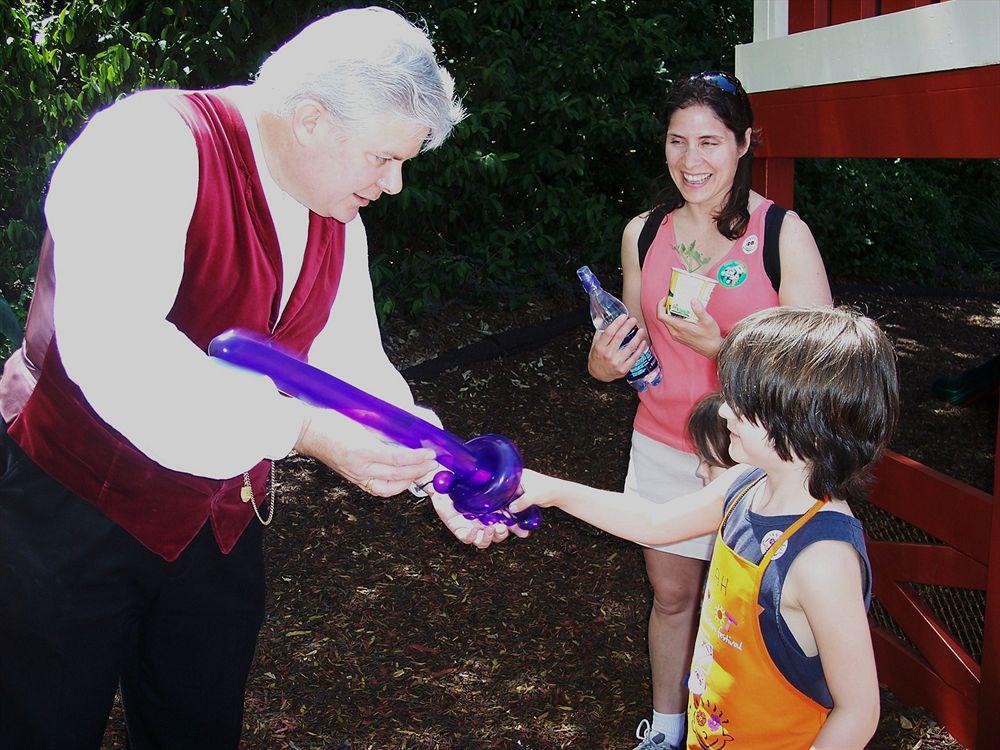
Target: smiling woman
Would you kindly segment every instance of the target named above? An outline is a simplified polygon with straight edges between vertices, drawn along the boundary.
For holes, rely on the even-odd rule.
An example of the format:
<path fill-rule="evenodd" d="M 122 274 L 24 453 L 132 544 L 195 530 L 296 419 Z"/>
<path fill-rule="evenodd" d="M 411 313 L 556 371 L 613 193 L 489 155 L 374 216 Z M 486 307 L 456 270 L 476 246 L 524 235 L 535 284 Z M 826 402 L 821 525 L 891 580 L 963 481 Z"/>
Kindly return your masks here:
<path fill-rule="evenodd" d="M 665 158 L 669 180 L 649 211 L 634 217 L 625 228 L 621 248 L 625 302 L 643 332 L 621 350 L 622 335 L 595 334 L 588 366 L 593 376 L 606 382 L 623 376 L 633 364 L 647 338 L 664 370 L 662 385 L 641 394 L 634 429 L 626 487 L 654 502 L 665 503 L 702 485 L 696 474 L 699 461 L 683 429 L 695 402 L 718 389 L 715 358 L 729 330 L 742 318 L 764 308 L 780 305 L 830 305 L 831 297 L 822 260 L 808 227 L 794 214 L 788 212 L 777 235 L 780 282 L 773 285 L 765 268 L 765 217 L 773 203 L 750 189 L 753 152 L 756 141 L 751 104 L 738 79 L 722 72 L 707 72 L 676 80 L 667 97 L 665 109 Z M 713 543 L 713 534 L 675 544 L 645 548 L 646 569 L 654 594 L 649 624 L 649 645 L 653 686 L 653 722 L 640 724 L 638 750 L 659 750 L 680 744 L 686 695 L 682 685 L 691 663 L 699 591 Z M 693 318 L 674 317 L 665 306 L 674 269 L 705 275 L 718 284 L 707 306 L 692 300 Z M 647 238 L 648 254 L 640 255 L 640 234 Z M 611 329 L 626 334 L 632 326 Z M 647 333 L 643 320 L 652 321 Z"/>

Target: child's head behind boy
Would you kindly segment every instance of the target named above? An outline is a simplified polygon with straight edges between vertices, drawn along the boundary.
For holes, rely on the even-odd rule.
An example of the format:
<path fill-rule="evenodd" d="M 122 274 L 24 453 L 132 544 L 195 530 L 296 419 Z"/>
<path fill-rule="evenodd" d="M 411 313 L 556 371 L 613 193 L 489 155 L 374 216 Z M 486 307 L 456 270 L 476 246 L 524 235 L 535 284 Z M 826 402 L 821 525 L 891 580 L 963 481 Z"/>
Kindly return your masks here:
<path fill-rule="evenodd" d="M 726 422 L 720 415 L 720 409 L 724 403 L 721 393 L 712 393 L 700 400 L 692 409 L 688 417 L 687 432 L 694 446 L 696 454 L 700 460 L 695 475 L 707 484 L 736 464 L 729 455 L 730 437 Z"/>
<path fill-rule="evenodd" d="M 740 424 L 762 430 L 774 455 L 783 462 L 799 460 L 807 465 L 809 495 L 817 499 L 864 500 L 872 466 L 892 436 L 899 413 L 896 359 L 893 347 L 876 323 L 849 308 L 810 308 L 780 307 L 761 311 L 742 320 L 727 336 L 717 359 L 724 404 L 722 412 L 733 438 L 731 450 L 733 460 L 759 466 L 760 449 L 740 435 Z"/>

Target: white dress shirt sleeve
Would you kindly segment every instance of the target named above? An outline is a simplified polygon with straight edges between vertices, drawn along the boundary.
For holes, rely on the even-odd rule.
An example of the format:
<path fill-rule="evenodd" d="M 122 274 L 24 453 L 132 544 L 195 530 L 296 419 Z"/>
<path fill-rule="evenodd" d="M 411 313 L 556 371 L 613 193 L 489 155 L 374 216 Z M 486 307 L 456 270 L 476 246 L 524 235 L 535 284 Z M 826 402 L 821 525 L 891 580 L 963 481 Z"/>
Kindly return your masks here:
<path fill-rule="evenodd" d="M 389 360 L 384 350 L 374 304 L 373 291 L 368 262 L 368 247 L 365 229 L 360 216 L 346 225 L 345 256 L 341 279 L 329 320 L 309 351 L 309 363 L 383 400 L 393 404 L 440 427 L 442 422 L 433 411 L 416 405 L 409 387 L 402 375 Z"/>
<path fill-rule="evenodd" d="M 198 155 L 192 132 L 165 101 L 149 93 L 132 96 L 97 114 L 61 159 L 54 173 L 45 206 L 46 219 L 55 243 L 54 262 L 56 278 L 54 317 L 58 345 L 67 374 L 79 386 L 93 409 L 148 457 L 165 467 L 204 477 L 225 478 L 239 475 L 264 457 L 284 458 L 299 435 L 303 413 L 298 403 L 279 395 L 269 379 L 229 367 L 209 357 L 165 319 L 175 300 L 183 270 L 187 228 L 197 199 Z"/>

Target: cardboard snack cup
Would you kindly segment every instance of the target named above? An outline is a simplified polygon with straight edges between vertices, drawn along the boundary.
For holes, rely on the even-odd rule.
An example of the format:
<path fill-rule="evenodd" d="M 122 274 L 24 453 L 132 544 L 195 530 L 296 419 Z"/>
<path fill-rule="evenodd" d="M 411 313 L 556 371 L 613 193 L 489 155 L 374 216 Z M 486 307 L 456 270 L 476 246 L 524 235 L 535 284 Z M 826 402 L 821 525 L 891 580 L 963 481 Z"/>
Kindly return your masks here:
<path fill-rule="evenodd" d="M 691 308 L 691 301 L 696 298 L 700 300 L 703 305 L 707 305 L 713 290 L 717 284 L 716 280 L 675 267 L 672 271 L 667 303 L 667 309 L 670 314 L 688 319 L 696 317 Z"/>

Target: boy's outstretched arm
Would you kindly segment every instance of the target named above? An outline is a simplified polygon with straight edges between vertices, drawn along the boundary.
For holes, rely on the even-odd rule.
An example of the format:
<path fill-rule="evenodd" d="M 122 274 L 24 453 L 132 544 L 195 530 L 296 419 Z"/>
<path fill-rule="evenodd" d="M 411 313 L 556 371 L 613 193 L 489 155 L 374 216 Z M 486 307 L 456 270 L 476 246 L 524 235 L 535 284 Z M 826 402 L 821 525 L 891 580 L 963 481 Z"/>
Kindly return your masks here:
<path fill-rule="evenodd" d="M 877 728 L 880 698 L 870 632 L 863 599 L 861 563 L 855 550 L 845 542 L 825 541 L 810 545 L 794 562 L 786 585 L 793 583 L 797 602 L 805 614 L 814 637 L 834 706 L 813 743 L 813 750 L 863 750 Z"/>
<path fill-rule="evenodd" d="M 698 536 L 716 531 L 721 523 L 723 506 L 726 490 L 747 467 L 733 467 L 701 490 L 678 498 L 666 504 L 657 504 L 644 499 L 637 494 L 605 491 L 527 470 L 522 474 L 521 483 L 524 495 L 511 504 L 511 510 L 516 512 L 533 505 L 544 507 L 554 506 L 594 526 L 626 539 L 646 544 L 662 544 Z"/>

